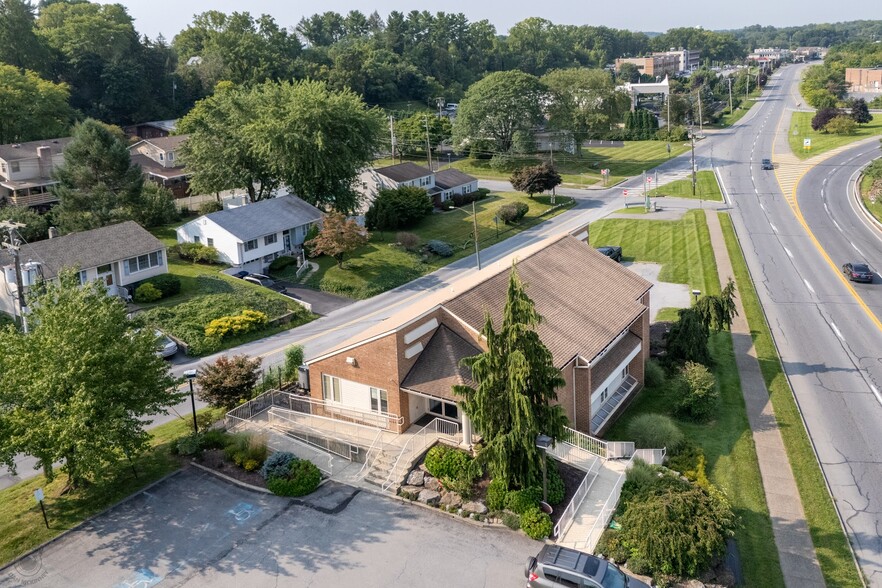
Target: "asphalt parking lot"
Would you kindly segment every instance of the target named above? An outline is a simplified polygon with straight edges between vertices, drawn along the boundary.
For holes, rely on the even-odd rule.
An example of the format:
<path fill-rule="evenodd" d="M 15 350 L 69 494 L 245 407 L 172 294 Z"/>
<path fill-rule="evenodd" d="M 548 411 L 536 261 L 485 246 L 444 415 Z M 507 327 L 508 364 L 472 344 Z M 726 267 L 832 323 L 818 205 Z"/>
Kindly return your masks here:
<path fill-rule="evenodd" d="M 448 585 L 471 587 L 522 586 L 525 559 L 538 551 L 540 544 L 508 530 L 479 527 L 439 513 L 341 485 L 326 484 L 307 500 L 299 502 L 245 490 L 195 469 L 182 471 L 43 548 L 32 557 L 0 570 L 0 586 L 103 586 L 143 588 L 154 586 L 315 586 L 381 586 L 434 587 Z"/>

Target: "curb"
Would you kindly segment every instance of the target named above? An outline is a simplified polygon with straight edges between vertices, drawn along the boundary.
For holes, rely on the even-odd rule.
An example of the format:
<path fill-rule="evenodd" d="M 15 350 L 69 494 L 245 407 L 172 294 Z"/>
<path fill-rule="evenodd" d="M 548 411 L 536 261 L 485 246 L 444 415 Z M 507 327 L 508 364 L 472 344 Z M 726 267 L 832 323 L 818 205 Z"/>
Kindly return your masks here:
<path fill-rule="evenodd" d="M 0 576 L 19 561 L 39 551 L 60 540 L 69 534 L 80 529 L 92 520 L 122 505 L 154 487 L 181 473 L 183 469 L 179 468 L 113 504 L 98 512 L 91 515 L 79 523 L 69 529 L 63 531 L 58 535 L 18 556 L 13 560 L 6 564 L 0 567 Z"/>
<path fill-rule="evenodd" d="M 273 493 L 267 489 L 252 485 L 233 478 L 206 466 L 199 464 L 192 460 L 189 465 L 214 476 L 244 489 L 265 494 L 273 495 Z"/>
<path fill-rule="evenodd" d="M 855 182 L 853 187 L 852 196 L 858 205 L 860 210 L 865 217 L 871 222 L 882 232 L 882 223 L 874 216 L 870 212 L 867 208 L 860 193 L 860 185 L 865 174 L 861 173 Z"/>

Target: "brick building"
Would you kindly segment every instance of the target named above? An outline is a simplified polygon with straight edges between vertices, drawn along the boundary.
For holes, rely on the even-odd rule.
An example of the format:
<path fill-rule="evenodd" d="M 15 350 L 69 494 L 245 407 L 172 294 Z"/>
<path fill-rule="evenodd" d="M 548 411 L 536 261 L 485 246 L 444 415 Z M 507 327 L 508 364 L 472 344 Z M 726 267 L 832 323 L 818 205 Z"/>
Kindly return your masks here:
<path fill-rule="evenodd" d="M 875 67 L 873 68 L 846 68 L 846 76 L 845 81 L 849 86 L 849 90 L 853 92 L 882 92 L 882 67 Z"/>
<path fill-rule="evenodd" d="M 380 413 L 398 424 L 399 433 L 426 417 L 441 417 L 461 424 L 465 439 L 471 439 L 471 424 L 459 408 L 451 386 L 459 384 L 473 385 L 469 371 L 459 361 L 487 349 L 480 331 L 488 314 L 496 327 L 501 325 L 512 259 L 504 259 L 433 294 L 335 348 L 308 361 L 310 395 L 332 412 L 335 407 Z M 572 427 L 595 436 L 603 433 L 643 385 L 645 364 L 649 351 L 649 282 L 601 254 L 577 238 L 568 235 L 547 240 L 518 253 L 517 271 L 543 320 L 536 330 L 567 383 L 556 392 Z"/>

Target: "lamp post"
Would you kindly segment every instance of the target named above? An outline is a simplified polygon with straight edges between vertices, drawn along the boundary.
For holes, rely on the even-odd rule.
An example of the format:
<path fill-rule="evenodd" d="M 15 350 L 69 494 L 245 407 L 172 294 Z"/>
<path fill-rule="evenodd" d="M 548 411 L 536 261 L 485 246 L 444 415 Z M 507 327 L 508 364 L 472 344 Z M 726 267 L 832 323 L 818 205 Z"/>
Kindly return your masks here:
<path fill-rule="evenodd" d="M 701 295 L 701 291 L 693 288 L 692 293 L 695 299 L 695 303 L 697 303 L 699 298 Z"/>
<path fill-rule="evenodd" d="M 536 447 L 543 451 L 543 463 L 542 467 L 543 471 L 543 502 L 547 504 L 547 450 L 552 444 L 552 439 L 548 436 L 543 434 L 539 434 L 536 439 Z"/>
<path fill-rule="evenodd" d="M 183 375 L 189 381 L 189 387 L 193 420 L 194 434 L 198 434 L 198 429 L 196 412 L 194 394 L 194 386 L 193 381 L 197 375 L 197 370 L 194 369 L 185 371 Z"/>

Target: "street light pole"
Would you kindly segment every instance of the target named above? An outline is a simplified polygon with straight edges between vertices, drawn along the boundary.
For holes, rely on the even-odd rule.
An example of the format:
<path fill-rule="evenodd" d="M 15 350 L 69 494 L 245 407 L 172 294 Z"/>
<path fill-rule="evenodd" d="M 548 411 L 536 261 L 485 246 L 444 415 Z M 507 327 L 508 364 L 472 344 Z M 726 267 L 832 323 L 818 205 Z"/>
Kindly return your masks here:
<path fill-rule="evenodd" d="M 692 180 L 692 195 L 695 196 L 696 194 L 696 184 L 697 180 L 696 175 L 695 152 L 695 142 L 694 127 L 690 127 L 691 149 Z"/>
<path fill-rule="evenodd" d="M 188 379 L 191 403 L 193 423 L 194 430 L 194 434 L 198 434 L 198 428 L 194 394 L 194 388 L 193 381 L 197 375 L 197 370 L 193 369 L 194 370 L 188 370 L 184 372 L 184 377 Z"/>

